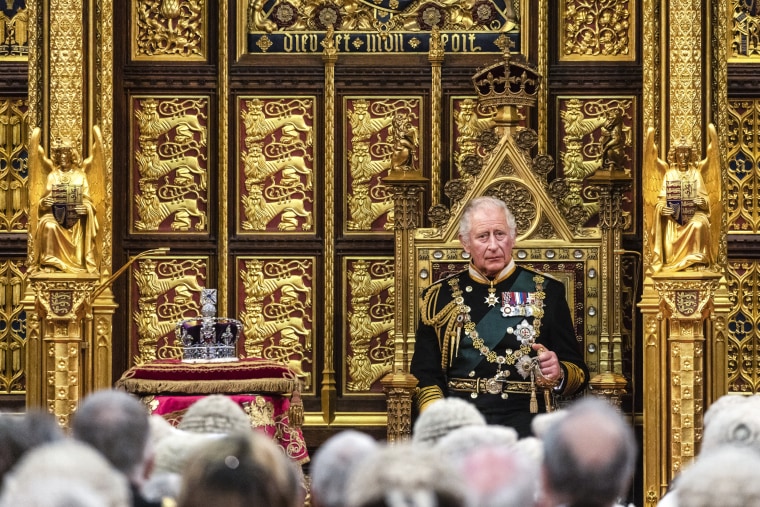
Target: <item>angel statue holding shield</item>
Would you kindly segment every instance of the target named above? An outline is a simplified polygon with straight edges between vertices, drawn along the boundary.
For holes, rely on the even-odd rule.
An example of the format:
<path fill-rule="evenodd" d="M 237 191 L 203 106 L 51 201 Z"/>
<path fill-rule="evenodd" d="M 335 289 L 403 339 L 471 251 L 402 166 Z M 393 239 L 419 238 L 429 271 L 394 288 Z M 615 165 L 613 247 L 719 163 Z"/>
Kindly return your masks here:
<path fill-rule="evenodd" d="M 30 186 L 30 231 L 33 235 L 32 270 L 48 272 L 85 273 L 95 274 L 99 272 L 100 253 L 97 238 L 99 227 L 97 215 L 97 200 L 91 193 L 91 188 L 102 194 L 102 181 L 98 181 L 104 166 L 102 135 L 96 125 L 93 129 L 94 142 L 91 156 L 82 162 L 78 151 L 68 143 L 56 140 L 51 147 L 51 159 L 46 157 L 40 144 L 41 130 L 35 127 L 31 138 L 29 156 L 30 175 L 32 182 Z"/>
<path fill-rule="evenodd" d="M 714 124 L 709 124 L 707 130 L 708 144 L 705 158 L 699 162 L 693 146 L 683 138 L 678 140 L 670 150 L 668 163 L 659 158 L 653 128 L 648 129 L 644 149 L 644 193 L 646 220 L 649 237 L 648 246 L 650 272 L 694 270 L 713 270 L 717 260 L 721 222 L 721 189 L 718 136 Z"/>

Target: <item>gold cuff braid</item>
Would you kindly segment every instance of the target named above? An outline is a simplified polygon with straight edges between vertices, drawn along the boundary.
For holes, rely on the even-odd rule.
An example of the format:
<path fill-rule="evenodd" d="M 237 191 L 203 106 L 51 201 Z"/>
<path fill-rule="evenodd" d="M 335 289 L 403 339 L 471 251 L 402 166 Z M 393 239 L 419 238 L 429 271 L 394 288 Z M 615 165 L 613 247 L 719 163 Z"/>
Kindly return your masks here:
<path fill-rule="evenodd" d="M 415 395 L 417 406 L 420 413 L 424 411 L 430 404 L 444 397 L 443 393 L 439 386 L 427 386 L 429 387 L 417 388 Z"/>
<path fill-rule="evenodd" d="M 563 361 L 562 364 L 566 370 L 566 375 L 564 388 L 562 390 L 561 395 L 570 395 L 575 393 L 583 384 L 585 380 L 585 375 L 582 369 L 573 363 Z"/>

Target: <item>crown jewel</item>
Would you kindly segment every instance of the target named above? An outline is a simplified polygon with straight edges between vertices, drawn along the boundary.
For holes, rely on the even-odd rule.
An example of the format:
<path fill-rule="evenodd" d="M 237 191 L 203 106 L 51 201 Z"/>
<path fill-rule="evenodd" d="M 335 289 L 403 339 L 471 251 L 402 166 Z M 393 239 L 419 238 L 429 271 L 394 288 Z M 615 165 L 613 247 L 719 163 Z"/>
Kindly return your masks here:
<path fill-rule="evenodd" d="M 201 295 L 201 316 L 182 320 L 175 326 L 175 334 L 182 348 L 182 361 L 187 362 L 212 362 L 237 361 L 237 341 L 242 329 L 242 324 L 239 320 L 223 317 L 215 317 L 216 311 L 217 294 L 216 289 L 203 289 Z"/>
<path fill-rule="evenodd" d="M 513 44 L 509 41 L 502 41 L 503 59 L 477 71 L 471 78 L 479 97 L 479 103 L 483 106 L 523 106 L 532 107 L 536 105 L 541 77 L 536 68 L 520 54 L 512 55 L 510 51 Z"/>

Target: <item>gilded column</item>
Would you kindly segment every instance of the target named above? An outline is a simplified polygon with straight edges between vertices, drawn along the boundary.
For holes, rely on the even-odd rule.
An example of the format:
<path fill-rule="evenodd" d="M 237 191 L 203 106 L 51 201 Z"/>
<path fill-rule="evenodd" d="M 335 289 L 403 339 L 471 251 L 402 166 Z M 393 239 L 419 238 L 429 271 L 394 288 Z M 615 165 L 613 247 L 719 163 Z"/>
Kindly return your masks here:
<path fill-rule="evenodd" d="M 81 398 L 91 391 L 112 386 L 112 318 L 116 307 L 110 287 L 112 259 L 113 163 L 113 5 L 111 0 L 41 0 L 30 3 L 30 29 L 29 90 L 30 100 L 29 185 L 30 207 L 27 262 L 30 274 L 23 305 L 27 313 L 28 328 L 26 354 L 27 405 L 46 407 L 64 427 Z M 68 229 L 69 241 L 63 241 L 49 230 Z"/>
<path fill-rule="evenodd" d="M 430 50 L 428 56 L 431 66 L 432 75 L 431 80 L 431 189 L 432 206 L 438 204 L 441 190 L 440 176 L 441 168 L 442 133 L 441 134 L 443 100 L 442 89 L 442 67 L 445 50 L 441 40 L 441 36 L 437 26 L 434 26 L 430 38 Z"/>
<path fill-rule="evenodd" d="M 645 135 L 642 176 L 642 192 L 644 199 L 644 289 L 640 304 L 644 325 L 644 505 L 655 506 L 673 478 L 699 452 L 704 408 L 726 390 L 726 330 L 728 305 L 725 274 L 726 265 L 725 170 L 724 155 L 726 120 L 725 98 L 715 97 L 725 91 L 726 2 L 643 0 L 643 131 Z M 684 247 L 680 252 L 670 248 L 676 241 Z M 678 180 L 692 184 L 692 194 Z M 707 156 L 701 161 L 698 156 L 703 149 Z M 657 145 L 662 146 L 660 159 Z"/>
<path fill-rule="evenodd" d="M 422 220 L 422 197 L 427 181 L 419 169 L 409 165 L 394 166 L 383 180 L 390 190 L 394 205 L 394 257 L 396 261 L 394 277 L 395 294 L 394 333 L 394 362 L 392 372 L 381 379 L 388 406 L 387 438 L 389 442 L 403 441 L 411 437 L 411 414 L 413 394 L 417 384 L 417 379 L 409 373 L 410 361 L 414 348 L 416 321 L 416 312 L 414 235 Z M 403 127 L 394 129 L 395 135 L 405 131 Z M 414 158 L 408 156 L 407 160 Z"/>
<path fill-rule="evenodd" d="M 626 392 L 627 380 L 622 374 L 622 309 L 621 264 L 620 257 L 622 232 L 626 226 L 622 205 L 625 194 L 632 186 L 633 180 L 630 172 L 621 167 L 610 170 L 599 170 L 588 178 L 589 183 L 599 188 L 600 194 L 599 226 L 601 230 L 600 276 L 602 280 L 612 280 L 612 284 L 602 284 L 600 298 L 601 307 L 600 317 L 599 368 L 600 374 L 591 379 L 589 384 L 592 394 L 603 397 L 620 407 L 622 397 Z"/>
<path fill-rule="evenodd" d="M 325 68 L 325 88 L 324 163 L 325 185 L 324 193 L 325 205 L 325 249 L 324 256 L 326 281 L 325 286 L 328 292 L 333 286 L 335 273 L 334 256 L 335 223 L 334 219 L 335 201 L 335 86 L 334 74 L 338 53 L 335 43 L 333 29 L 330 25 L 324 40 L 322 57 Z M 321 391 L 322 413 L 325 423 L 334 421 L 337 401 L 337 392 L 335 375 L 334 356 L 335 337 L 333 320 L 335 311 L 333 298 L 328 296 L 324 302 L 324 325 L 323 329 L 324 357 L 323 377 Z"/>

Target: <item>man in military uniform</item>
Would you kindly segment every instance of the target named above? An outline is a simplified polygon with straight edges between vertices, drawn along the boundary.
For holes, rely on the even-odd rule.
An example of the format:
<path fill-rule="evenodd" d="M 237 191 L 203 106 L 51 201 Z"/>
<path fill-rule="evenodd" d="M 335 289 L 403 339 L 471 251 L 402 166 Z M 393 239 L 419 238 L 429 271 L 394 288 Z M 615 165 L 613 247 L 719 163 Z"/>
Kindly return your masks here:
<path fill-rule="evenodd" d="M 522 437 L 529 435 L 531 421 L 536 413 L 550 410 L 555 395 L 570 396 L 585 388 L 589 375 L 573 331 L 573 326 L 562 283 L 543 274 L 515 265 L 512 254 L 516 236 L 516 224 L 513 216 L 503 201 L 489 196 L 473 199 L 466 207 L 460 220 L 459 239 L 472 261 L 467 269 L 431 285 L 421 296 L 421 320 L 417 329 L 415 350 L 411 364 L 411 373 L 419 380 L 416 397 L 417 410 L 424 411 L 430 403 L 446 396 L 456 396 L 470 401 L 481 411 L 489 424 L 500 424 L 514 427 Z"/>

